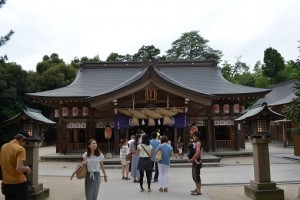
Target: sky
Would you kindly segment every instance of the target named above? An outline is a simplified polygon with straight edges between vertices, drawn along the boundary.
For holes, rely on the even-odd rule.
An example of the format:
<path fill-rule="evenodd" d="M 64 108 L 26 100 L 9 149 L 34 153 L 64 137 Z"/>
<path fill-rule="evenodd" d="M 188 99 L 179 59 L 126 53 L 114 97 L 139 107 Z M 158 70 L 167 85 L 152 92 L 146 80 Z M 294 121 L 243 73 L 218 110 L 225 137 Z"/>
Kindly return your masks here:
<path fill-rule="evenodd" d="M 6 0 L 6 4 L 0 9 L 0 36 L 5 36 L 11 29 L 15 32 L 8 43 L 0 48 L 0 55 L 7 55 L 10 62 L 15 62 L 27 71 L 31 70 L 35 71 L 37 63 L 42 61 L 43 56 L 57 53 L 67 64 L 76 57 L 80 58 L 86 56 L 90 58 L 99 55 L 100 59 L 105 61 L 109 54 L 113 52 L 123 55 L 136 53 L 144 45 L 152 45 L 161 50 L 161 55 L 165 55 L 167 50 L 171 48 L 173 42 L 181 37 L 184 32 L 197 31 L 204 38 L 209 40 L 208 45 L 212 48 L 223 52 L 222 60 L 234 64 L 237 58 L 244 62 L 252 68 L 258 60 L 263 62 L 264 50 L 271 47 L 277 50 L 285 60 L 296 60 L 300 54 L 298 49 L 300 38 L 300 17 L 298 13 L 300 6 L 300 0 L 153 0 L 149 1 L 139 0 L 88 0 L 84 1 L 74 0 Z"/>

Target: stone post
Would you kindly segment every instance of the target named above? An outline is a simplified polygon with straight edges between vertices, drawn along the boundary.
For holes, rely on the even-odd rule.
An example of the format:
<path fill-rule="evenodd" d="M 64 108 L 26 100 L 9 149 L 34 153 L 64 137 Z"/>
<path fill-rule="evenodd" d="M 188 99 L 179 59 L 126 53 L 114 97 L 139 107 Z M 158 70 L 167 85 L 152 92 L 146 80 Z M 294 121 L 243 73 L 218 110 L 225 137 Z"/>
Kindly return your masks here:
<path fill-rule="evenodd" d="M 38 172 L 39 166 L 38 168 L 39 160 L 39 148 L 41 145 L 41 143 L 35 142 L 29 142 L 29 143 L 25 145 L 26 153 L 26 165 L 30 165 L 32 170 L 31 173 L 27 175 L 27 179 L 28 179 L 30 186 L 30 200 L 43 200 L 49 197 L 49 188 L 43 188 L 43 184 L 39 183 L 38 180 Z"/>
<path fill-rule="evenodd" d="M 268 143 L 271 142 L 271 138 L 268 138 L 264 136 L 251 136 L 250 141 L 253 145 L 253 150 L 254 172 L 254 180 L 250 180 L 250 186 L 245 186 L 244 191 L 245 195 L 255 200 L 284 200 L 284 190 L 280 189 L 281 188 L 276 187 L 276 183 L 271 181 L 270 171 L 269 152 Z"/>

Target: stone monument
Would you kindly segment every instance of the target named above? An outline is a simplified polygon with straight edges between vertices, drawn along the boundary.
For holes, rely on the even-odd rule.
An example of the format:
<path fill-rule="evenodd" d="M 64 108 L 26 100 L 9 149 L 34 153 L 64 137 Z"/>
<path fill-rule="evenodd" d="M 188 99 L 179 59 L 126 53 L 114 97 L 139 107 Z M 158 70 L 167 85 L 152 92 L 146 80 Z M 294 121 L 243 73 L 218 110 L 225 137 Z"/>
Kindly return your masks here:
<path fill-rule="evenodd" d="M 245 195 L 255 200 L 284 200 L 284 190 L 277 187 L 275 182 L 271 181 L 270 171 L 269 152 L 268 143 L 271 142 L 271 138 L 264 136 L 253 136 L 249 138 L 251 143 L 253 144 L 253 150 L 254 172 L 254 180 L 250 180 L 250 186 L 245 186 L 244 189 Z"/>

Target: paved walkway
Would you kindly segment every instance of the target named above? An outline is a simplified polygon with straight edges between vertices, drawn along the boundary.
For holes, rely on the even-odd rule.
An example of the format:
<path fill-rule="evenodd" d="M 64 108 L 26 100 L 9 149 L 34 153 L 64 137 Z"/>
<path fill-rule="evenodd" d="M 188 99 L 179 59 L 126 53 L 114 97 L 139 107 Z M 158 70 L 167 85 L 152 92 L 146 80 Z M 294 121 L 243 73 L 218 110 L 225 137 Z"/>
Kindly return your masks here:
<path fill-rule="evenodd" d="M 254 179 L 253 158 L 249 156 L 245 157 L 221 158 L 221 167 L 204 167 L 201 171 L 203 183 L 201 196 L 192 196 L 189 191 L 195 187 L 191 177 L 191 168 L 170 168 L 170 183 L 169 192 L 159 192 L 159 183 L 151 183 L 152 193 L 145 192 L 141 193 L 139 190 L 139 184 L 128 181 L 121 180 L 121 169 L 107 169 L 108 179 L 107 183 L 101 182 L 99 199 L 106 200 L 117 200 L 121 199 L 125 200 L 140 199 L 159 199 L 163 200 L 174 199 L 191 199 L 214 200 L 251 200 L 244 195 L 244 185 L 249 185 L 250 181 Z M 84 200 L 84 181 L 75 179 L 69 181 L 69 179 L 77 163 L 71 162 L 39 162 L 39 182 L 44 184 L 44 188 L 50 188 L 50 196 L 47 200 Z M 277 183 L 278 187 L 284 190 L 285 196 L 285 200 L 296 200 L 300 186 L 300 157 L 293 154 L 293 149 L 289 147 L 285 148 L 277 143 L 271 143 L 269 146 L 270 155 L 271 179 Z M 55 151 L 53 147 L 42 147 L 40 150 L 40 155 L 52 154 Z M 247 144 L 246 149 L 252 150 L 251 144 Z M 144 186 L 146 189 L 146 183 L 144 180 Z M 0 199 L 4 199 L 3 196 L 0 195 Z"/>

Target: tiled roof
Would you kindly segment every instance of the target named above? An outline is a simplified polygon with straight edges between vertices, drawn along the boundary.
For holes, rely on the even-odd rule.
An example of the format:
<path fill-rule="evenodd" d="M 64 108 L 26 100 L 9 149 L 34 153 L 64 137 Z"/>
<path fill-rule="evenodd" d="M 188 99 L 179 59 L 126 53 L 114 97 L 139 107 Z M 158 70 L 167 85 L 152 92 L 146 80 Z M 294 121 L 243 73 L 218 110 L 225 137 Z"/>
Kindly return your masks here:
<path fill-rule="evenodd" d="M 264 112 L 266 112 L 273 116 L 273 118 L 278 119 L 283 119 L 284 117 L 284 116 L 278 113 L 277 113 L 270 109 L 265 105 L 266 106 L 257 107 L 249 110 L 243 115 L 236 119 L 234 120 L 237 121 L 245 121 L 251 119 L 251 118 L 259 115 L 263 113 Z"/>
<path fill-rule="evenodd" d="M 27 109 L 22 109 L 22 111 L 18 114 L 10 119 L 7 120 L 2 123 L 7 123 L 14 122 L 20 119 L 21 117 L 22 119 L 24 115 L 30 119 L 41 122 L 48 124 L 55 124 L 55 122 L 47 118 L 42 114 L 40 110 L 38 110 L 30 108 L 25 108 Z"/>
<path fill-rule="evenodd" d="M 76 78 L 73 83 L 65 87 L 53 90 L 28 94 L 29 96 L 44 97 L 93 97 L 108 93 L 122 88 L 142 78 L 151 67 L 145 65 L 141 62 L 135 62 L 129 63 L 123 62 L 125 63 L 83 63 L 77 74 Z M 185 89 L 191 90 L 198 93 L 210 95 L 216 95 L 243 94 L 260 93 L 264 94 L 270 91 L 269 89 L 265 89 L 249 87 L 233 84 L 224 79 L 221 73 L 221 69 L 213 62 L 202 62 L 160 62 L 155 65 L 153 71 L 160 77 L 170 83 Z"/>
<path fill-rule="evenodd" d="M 295 92 L 293 91 L 293 87 L 297 81 L 296 79 L 288 81 L 282 83 L 271 86 L 271 87 L 269 88 L 273 90 L 265 96 L 265 97 L 258 100 L 252 107 L 255 107 L 262 104 L 264 102 L 266 102 L 268 105 L 269 106 L 281 105 L 290 103 L 296 96 L 295 97 Z"/>

